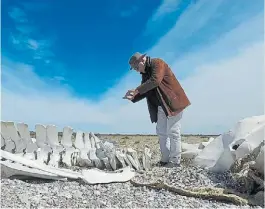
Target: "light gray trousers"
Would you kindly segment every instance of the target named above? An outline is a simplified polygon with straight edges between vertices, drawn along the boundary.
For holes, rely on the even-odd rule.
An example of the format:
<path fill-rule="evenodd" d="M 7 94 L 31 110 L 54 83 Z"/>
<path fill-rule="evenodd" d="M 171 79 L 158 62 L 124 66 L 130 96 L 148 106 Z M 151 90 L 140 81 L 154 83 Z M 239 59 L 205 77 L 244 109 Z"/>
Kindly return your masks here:
<path fill-rule="evenodd" d="M 181 135 L 180 131 L 181 127 L 180 121 L 182 117 L 183 112 L 181 112 L 175 116 L 169 116 L 168 118 L 160 105 L 158 108 L 158 119 L 156 127 L 156 132 L 159 138 L 161 155 L 162 155 L 161 161 L 164 162 L 180 163 L 181 157 Z"/>

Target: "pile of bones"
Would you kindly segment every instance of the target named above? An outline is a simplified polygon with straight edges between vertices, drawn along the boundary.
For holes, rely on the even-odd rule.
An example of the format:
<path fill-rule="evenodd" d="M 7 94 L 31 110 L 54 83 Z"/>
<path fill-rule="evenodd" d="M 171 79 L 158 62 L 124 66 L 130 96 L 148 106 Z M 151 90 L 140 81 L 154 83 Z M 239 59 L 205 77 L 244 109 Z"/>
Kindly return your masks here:
<path fill-rule="evenodd" d="M 45 126 L 37 124 L 35 128 L 36 137 L 32 138 L 26 124 L 22 123 L 15 124 L 12 122 L 1 122 L 1 171 L 2 177 L 8 178 L 14 176 L 27 176 L 51 179 L 81 179 L 89 184 L 100 183 L 123 182 L 131 180 L 135 175 L 135 170 L 151 170 L 151 151 L 145 146 L 141 156 L 134 150 L 130 148 L 126 149 L 117 148 L 112 142 L 100 140 L 94 133 L 84 133 L 78 130 L 74 135 L 72 127 L 64 127 L 61 140 L 55 126 L 51 125 Z M 264 150 L 265 128 L 265 115 L 260 115 L 246 118 L 239 121 L 228 131 L 215 138 L 210 138 L 208 142 L 202 142 L 198 144 L 192 144 L 182 143 L 182 158 L 187 159 L 194 165 L 217 172 L 231 171 L 238 181 L 242 181 L 245 186 L 245 192 L 257 195 L 264 205 Z M 78 167 L 77 171 L 72 170 L 73 167 Z"/>
<path fill-rule="evenodd" d="M 197 144 L 190 144 L 182 143 L 182 157 L 191 160 L 192 165 L 200 166 L 211 171 L 221 173 L 228 171 L 231 172 L 235 180 L 243 185 L 240 192 L 247 194 L 250 198 L 254 197 L 255 204 L 264 206 L 264 151 L 265 129 L 265 115 L 259 115 L 245 118 L 237 122 L 230 130 L 215 138 L 210 138 L 208 142 L 204 142 Z"/>
<path fill-rule="evenodd" d="M 21 123 L 14 124 L 14 122 L 7 122 L 1 121 L 1 176 L 7 178 L 13 176 L 28 176 L 49 179 L 82 179 L 88 183 L 99 183 L 122 182 L 130 180 L 135 175 L 134 170 L 148 170 L 151 166 L 151 153 L 149 147 L 145 147 L 141 156 L 138 156 L 137 152 L 131 148 L 125 149 L 116 148 L 112 142 L 100 140 L 93 132 L 85 133 L 81 131 L 73 132 L 72 127 L 64 127 L 61 138 L 57 130 L 56 126 L 52 125 L 45 126 L 40 124 L 35 125 L 35 138 L 32 138 L 27 124 Z"/>

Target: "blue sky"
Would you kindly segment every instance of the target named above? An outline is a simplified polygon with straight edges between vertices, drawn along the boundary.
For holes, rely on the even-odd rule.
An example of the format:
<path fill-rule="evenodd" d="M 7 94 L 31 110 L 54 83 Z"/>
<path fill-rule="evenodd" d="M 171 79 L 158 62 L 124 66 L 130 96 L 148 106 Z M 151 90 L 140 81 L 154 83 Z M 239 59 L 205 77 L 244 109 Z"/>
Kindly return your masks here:
<path fill-rule="evenodd" d="M 2 0 L 2 69 L 2 120 L 28 123 L 33 130 L 35 123 L 54 124 L 61 128 L 67 124 L 76 129 L 105 133 L 155 133 L 155 124 L 150 124 L 145 100 L 135 105 L 121 99 L 128 89 L 134 88 L 140 83 L 140 77 L 134 72 L 129 72 L 128 59 L 135 51 L 145 52 L 154 57 L 160 57 L 169 63 L 190 98 L 192 105 L 185 111 L 183 119 L 183 133 L 218 133 L 228 130 L 237 120 L 264 112 L 263 96 L 262 91 L 263 45 L 264 6 L 262 0 L 251 1 L 245 0 L 200 0 L 108 1 L 62 1 L 42 0 L 38 1 L 12 0 Z"/>
<path fill-rule="evenodd" d="M 144 51 L 154 45 L 160 37 L 164 35 L 174 23 L 175 19 L 192 1 L 184 1 L 178 5 L 181 9 L 179 13 L 174 12 L 164 20 L 168 23 L 166 24 L 159 24 L 160 29 L 151 33 L 145 33 L 146 23 L 153 12 L 155 12 L 161 3 L 159 0 L 151 1 L 124 1 L 120 0 L 116 1 L 76 1 L 76 2 L 68 0 L 60 1 L 47 0 L 39 1 L 3 1 L 2 9 L 4 13 L 2 27 L 4 27 L 3 40 L 3 53 L 10 53 L 14 59 L 36 66 L 35 73 L 42 77 L 57 77 L 59 82 L 68 84 L 76 95 L 93 99 L 98 99 L 109 87 L 113 85 L 128 72 L 128 58 L 135 50 Z"/>

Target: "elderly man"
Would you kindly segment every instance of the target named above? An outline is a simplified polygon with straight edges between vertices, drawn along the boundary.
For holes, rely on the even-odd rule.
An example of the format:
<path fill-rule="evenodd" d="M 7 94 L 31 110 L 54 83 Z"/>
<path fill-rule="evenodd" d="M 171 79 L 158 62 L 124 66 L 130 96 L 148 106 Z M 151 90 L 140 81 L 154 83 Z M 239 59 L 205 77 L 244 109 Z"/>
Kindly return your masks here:
<path fill-rule="evenodd" d="M 160 148 L 162 157 L 159 163 L 162 166 L 171 167 L 180 166 L 181 156 L 181 138 L 180 127 L 181 129 L 180 121 L 182 117 L 183 111 L 186 107 L 190 105 L 190 102 L 183 89 L 168 65 L 161 58 L 152 58 L 144 54 L 137 52 L 129 59 L 130 67 L 142 75 L 142 80 L 141 85 L 134 89 L 127 92 L 124 98 L 130 100 L 134 103 L 146 98 L 151 121 L 153 123 L 157 123 L 156 128 L 156 132 L 159 138 Z"/>

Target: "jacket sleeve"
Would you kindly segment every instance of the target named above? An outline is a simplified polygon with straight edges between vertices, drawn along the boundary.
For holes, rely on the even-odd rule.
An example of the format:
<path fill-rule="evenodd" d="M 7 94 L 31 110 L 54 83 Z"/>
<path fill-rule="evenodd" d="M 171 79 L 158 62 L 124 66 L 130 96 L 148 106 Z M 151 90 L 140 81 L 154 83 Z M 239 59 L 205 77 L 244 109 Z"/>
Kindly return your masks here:
<path fill-rule="evenodd" d="M 152 71 L 150 79 L 149 79 L 145 82 L 136 88 L 139 92 L 140 95 L 144 94 L 149 91 L 158 86 L 160 86 L 159 85 L 163 79 L 165 72 L 165 67 L 164 62 L 160 59 L 153 59 L 151 65 Z"/>
<path fill-rule="evenodd" d="M 134 99 L 130 100 L 134 103 L 135 103 L 145 98 L 146 96 L 146 94 L 137 94 L 134 98 Z"/>
<path fill-rule="evenodd" d="M 139 94 L 139 93 L 135 95 L 134 99 L 131 100 L 131 102 L 135 103 L 142 100 L 142 99 L 146 98 L 146 93 L 144 94 Z M 142 79 L 141 84 L 145 83 L 143 81 L 143 76 Z"/>

